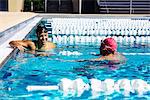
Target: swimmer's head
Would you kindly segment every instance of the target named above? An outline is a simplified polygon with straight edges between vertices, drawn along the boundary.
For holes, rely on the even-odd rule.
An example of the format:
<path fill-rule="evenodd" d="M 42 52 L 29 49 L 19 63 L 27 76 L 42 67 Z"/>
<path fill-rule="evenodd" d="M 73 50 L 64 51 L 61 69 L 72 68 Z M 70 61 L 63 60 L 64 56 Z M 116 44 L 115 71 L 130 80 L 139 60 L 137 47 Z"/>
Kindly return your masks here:
<path fill-rule="evenodd" d="M 38 36 L 38 41 L 44 45 L 48 40 L 48 32 L 45 26 L 43 26 L 39 25 L 36 30 L 37 38 Z"/>
<path fill-rule="evenodd" d="M 116 41 L 112 38 L 107 38 L 101 42 L 100 53 L 101 55 L 105 56 L 110 54 L 114 54 L 117 50 L 117 45 Z"/>

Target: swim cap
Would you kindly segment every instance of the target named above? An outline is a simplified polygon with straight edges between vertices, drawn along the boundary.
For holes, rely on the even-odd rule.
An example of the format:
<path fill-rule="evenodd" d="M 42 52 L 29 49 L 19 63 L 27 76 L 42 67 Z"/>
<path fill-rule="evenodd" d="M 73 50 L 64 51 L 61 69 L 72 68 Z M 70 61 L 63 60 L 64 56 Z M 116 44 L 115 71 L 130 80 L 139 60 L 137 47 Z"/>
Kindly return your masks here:
<path fill-rule="evenodd" d="M 113 51 L 117 51 L 117 45 L 116 41 L 112 38 L 106 38 L 106 39 L 102 41 L 101 46 L 103 46 L 106 50 L 107 48 L 112 50 Z"/>

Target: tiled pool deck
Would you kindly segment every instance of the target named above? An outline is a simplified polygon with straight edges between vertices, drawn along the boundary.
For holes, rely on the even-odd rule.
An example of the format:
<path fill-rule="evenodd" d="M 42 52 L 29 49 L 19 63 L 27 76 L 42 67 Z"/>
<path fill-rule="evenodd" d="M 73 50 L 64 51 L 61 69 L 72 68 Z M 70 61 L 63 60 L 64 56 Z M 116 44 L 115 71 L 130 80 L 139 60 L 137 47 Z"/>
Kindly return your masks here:
<path fill-rule="evenodd" d="M 42 18 L 43 17 L 38 17 L 37 14 L 31 13 L 8 12 L 0 12 L 0 24 L 1 22 L 0 27 L 0 67 L 2 66 L 5 61 L 8 57 L 8 56 L 13 50 L 14 49 L 10 48 L 9 43 L 10 41 L 15 40 L 21 40 L 25 38 L 25 37 L 31 30 Z"/>

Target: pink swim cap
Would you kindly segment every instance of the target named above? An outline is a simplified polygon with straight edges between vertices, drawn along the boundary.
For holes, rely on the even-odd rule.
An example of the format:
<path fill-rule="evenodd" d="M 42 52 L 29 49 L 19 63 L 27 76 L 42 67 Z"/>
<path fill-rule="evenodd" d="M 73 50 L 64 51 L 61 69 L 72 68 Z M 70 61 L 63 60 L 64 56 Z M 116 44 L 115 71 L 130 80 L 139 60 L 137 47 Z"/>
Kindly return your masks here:
<path fill-rule="evenodd" d="M 105 38 L 107 39 L 103 40 L 101 46 L 105 46 L 103 47 L 107 49 L 108 48 L 112 50 L 113 51 L 117 51 L 117 45 L 116 41 L 112 38 Z"/>

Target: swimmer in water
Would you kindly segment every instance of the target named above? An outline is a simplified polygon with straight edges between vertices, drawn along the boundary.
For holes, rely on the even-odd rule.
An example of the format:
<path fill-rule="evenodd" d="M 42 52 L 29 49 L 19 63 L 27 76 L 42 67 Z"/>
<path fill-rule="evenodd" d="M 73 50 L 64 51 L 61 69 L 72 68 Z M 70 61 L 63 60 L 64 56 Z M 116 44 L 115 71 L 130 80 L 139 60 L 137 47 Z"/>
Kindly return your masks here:
<path fill-rule="evenodd" d="M 45 26 L 41 26 L 39 25 L 36 30 L 36 34 L 38 39 L 34 41 L 28 40 L 18 40 L 12 41 L 9 43 L 11 47 L 16 48 L 17 48 L 21 51 L 24 52 L 28 51 L 28 53 L 30 53 L 35 54 L 36 52 L 34 51 L 46 51 L 51 50 L 57 47 L 56 46 L 54 43 L 53 43 L 49 41 L 48 40 L 48 32 Z M 46 54 L 42 53 L 44 54 L 40 54 L 44 56 Z"/>
<path fill-rule="evenodd" d="M 118 52 L 117 51 L 117 45 L 116 41 L 112 38 L 108 38 L 104 39 L 101 43 L 100 50 L 100 56 L 98 58 L 87 60 L 78 60 L 78 62 L 87 61 L 103 61 L 108 60 L 106 61 L 111 61 L 111 63 L 123 63 L 127 60 L 126 59 L 123 55 Z"/>

